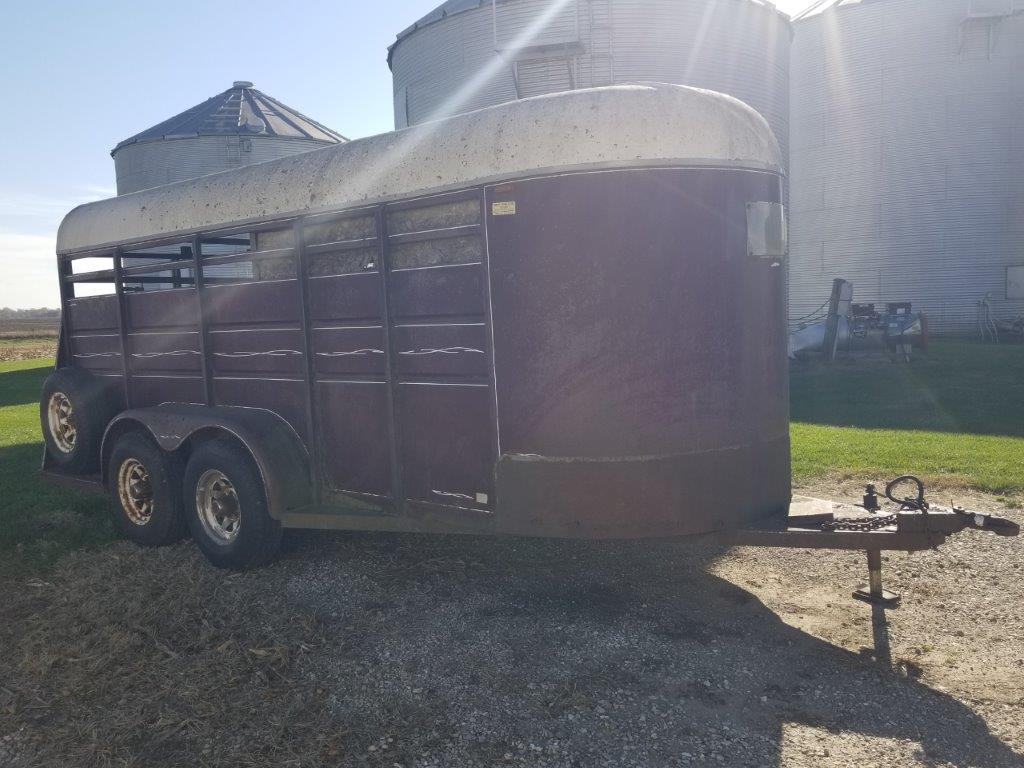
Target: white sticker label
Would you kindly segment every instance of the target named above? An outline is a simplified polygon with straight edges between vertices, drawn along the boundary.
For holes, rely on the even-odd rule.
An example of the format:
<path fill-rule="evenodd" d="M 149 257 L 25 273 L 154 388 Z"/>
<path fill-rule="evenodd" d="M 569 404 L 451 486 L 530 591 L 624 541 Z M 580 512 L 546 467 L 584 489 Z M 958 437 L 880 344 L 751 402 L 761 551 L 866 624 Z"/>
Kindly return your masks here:
<path fill-rule="evenodd" d="M 475 493 L 476 503 L 481 504 L 488 504 L 488 494 L 484 493 L 479 493 Z"/>
<path fill-rule="evenodd" d="M 492 203 L 492 215 L 499 216 L 516 215 L 516 202 L 514 201 L 502 201 Z"/>

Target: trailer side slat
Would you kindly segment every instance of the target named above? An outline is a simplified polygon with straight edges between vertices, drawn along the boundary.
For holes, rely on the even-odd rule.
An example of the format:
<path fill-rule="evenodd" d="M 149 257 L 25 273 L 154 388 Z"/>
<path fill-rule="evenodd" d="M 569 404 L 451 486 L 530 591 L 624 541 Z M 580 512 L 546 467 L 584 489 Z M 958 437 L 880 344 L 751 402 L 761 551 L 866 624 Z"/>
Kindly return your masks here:
<path fill-rule="evenodd" d="M 378 244 L 376 236 L 371 238 L 362 238 L 351 240 L 305 245 L 307 255 L 316 255 L 341 251 L 360 250 L 377 247 Z"/>
<path fill-rule="evenodd" d="M 194 260 L 190 258 L 162 262 L 121 268 L 121 275 L 128 277 L 139 275 L 148 275 L 155 272 L 173 271 L 183 269 L 192 268 L 194 264 Z M 162 282 L 169 282 L 166 278 Z"/>
<path fill-rule="evenodd" d="M 450 239 L 469 236 L 479 236 L 482 232 L 482 227 L 479 223 L 445 228 L 389 235 L 389 241 L 393 244 L 399 244 L 437 240 Z"/>
<path fill-rule="evenodd" d="M 72 283 L 111 283 L 115 281 L 116 273 L 114 269 L 101 270 L 71 274 L 65 277 L 66 281 Z"/>
<path fill-rule="evenodd" d="M 248 261 L 255 262 L 276 258 L 292 256 L 295 254 L 295 248 L 289 247 L 262 251 L 246 251 L 228 254 L 214 255 L 203 257 L 203 265 L 210 266 L 229 264 Z"/>

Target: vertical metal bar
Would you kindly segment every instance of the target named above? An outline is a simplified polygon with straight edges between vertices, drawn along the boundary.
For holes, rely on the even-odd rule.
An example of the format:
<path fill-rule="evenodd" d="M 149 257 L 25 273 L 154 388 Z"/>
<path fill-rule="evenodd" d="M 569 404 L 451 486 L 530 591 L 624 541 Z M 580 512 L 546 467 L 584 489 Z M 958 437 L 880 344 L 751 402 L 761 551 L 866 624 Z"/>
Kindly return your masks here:
<path fill-rule="evenodd" d="M 385 371 L 388 405 L 388 436 L 391 467 L 391 491 L 390 495 L 394 513 L 399 514 L 404 510 L 405 498 L 400 462 L 399 440 L 400 436 L 395 374 L 396 368 L 391 334 L 392 324 L 390 285 L 390 264 L 386 209 L 382 204 L 376 209 L 375 220 L 378 242 L 378 267 L 381 278 L 382 324 L 383 341 L 385 349 Z"/>
<path fill-rule="evenodd" d="M 485 319 L 485 346 L 488 381 L 490 388 L 489 406 L 491 417 L 493 453 L 495 469 L 500 456 L 500 435 L 498 419 L 493 324 L 493 313 L 491 293 L 491 277 L 489 247 L 486 188 L 480 188 L 479 195 L 481 237 L 484 254 L 483 260 L 485 273 L 484 277 L 486 310 Z M 496 504 L 496 488 L 490 488 L 489 506 L 493 509 Z M 492 479 L 497 474 L 492 473 Z"/>
<path fill-rule="evenodd" d="M 113 253 L 113 263 L 115 278 L 115 292 L 117 301 L 118 317 L 118 327 L 120 342 L 125 409 L 130 409 L 132 405 L 130 378 L 126 303 L 123 285 L 123 269 L 121 248 L 116 248 Z"/>
<path fill-rule="evenodd" d="M 172 270 L 172 288 L 179 288 L 183 287 L 182 276 L 182 270 L 178 269 Z M 190 255 L 191 248 L 187 246 L 182 246 L 179 252 L 179 256 L 182 260 Z"/>
<path fill-rule="evenodd" d="M 306 421 L 311 461 L 311 480 L 314 493 L 314 502 L 319 507 L 321 495 L 322 452 L 319 422 L 314 413 L 316 393 L 315 370 L 311 312 L 309 294 L 307 257 L 304 238 L 303 219 L 298 219 L 293 226 L 293 244 L 295 248 L 297 276 L 300 288 L 301 324 L 306 384 Z"/>
<path fill-rule="evenodd" d="M 880 550 L 871 549 L 867 551 L 867 555 L 869 575 L 869 591 L 871 596 L 875 598 L 882 598 L 883 593 L 881 569 L 882 565 L 881 554 Z"/>
<path fill-rule="evenodd" d="M 823 350 L 826 361 L 834 361 L 836 355 L 838 340 L 838 328 L 839 318 L 838 313 L 844 282 L 840 277 L 833 280 L 832 292 L 830 297 Z"/>
<path fill-rule="evenodd" d="M 209 406 L 215 404 L 212 382 L 212 370 L 207 341 L 207 330 L 208 320 L 204 295 L 204 281 L 202 264 L 201 237 L 197 235 L 192 240 L 192 257 L 198 321 L 197 327 L 203 384 L 204 403 Z"/>
<path fill-rule="evenodd" d="M 73 272 L 71 259 L 58 256 L 58 277 L 61 312 L 60 319 L 60 341 L 56 367 L 69 366 L 73 363 L 73 352 L 71 343 L 68 305 L 68 301 L 74 298 L 74 284 L 69 282 L 68 278 Z"/>

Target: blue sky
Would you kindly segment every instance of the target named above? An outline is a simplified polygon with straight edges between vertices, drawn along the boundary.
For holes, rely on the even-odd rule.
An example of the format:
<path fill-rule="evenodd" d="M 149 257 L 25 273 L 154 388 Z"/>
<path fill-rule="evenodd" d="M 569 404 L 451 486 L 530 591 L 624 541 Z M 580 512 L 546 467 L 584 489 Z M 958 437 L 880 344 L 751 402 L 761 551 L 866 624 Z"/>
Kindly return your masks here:
<path fill-rule="evenodd" d="M 72 206 L 114 194 L 114 173 L 109 151 L 119 141 L 228 88 L 234 80 L 245 79 L 294 108 L 354 139 L 393 128 L 390 73 L 386 64 L 386 49 L 398 31 L 435 7 L 439 0 L 383 0 L 378 2 L 251 0 L 177 0 L 171 3 L 148 0 L 32 0 L 6 8 L 4 47 L 0 52 L 0 88 L 5 100 L 0 136 L 0 307 L 57 306 L 53 249 L 57 223 Z M 776 4 L 788 13 L 800 9 L 808 0 L 778 0 Z"/>

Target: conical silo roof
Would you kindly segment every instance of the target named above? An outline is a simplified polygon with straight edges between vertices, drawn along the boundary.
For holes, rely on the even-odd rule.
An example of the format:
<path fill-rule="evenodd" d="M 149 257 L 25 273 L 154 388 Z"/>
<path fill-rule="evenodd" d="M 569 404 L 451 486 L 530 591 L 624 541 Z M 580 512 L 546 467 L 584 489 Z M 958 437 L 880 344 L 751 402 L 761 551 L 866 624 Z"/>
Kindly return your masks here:
<path fill-rule="evenodd" d="M 169 139 L 216 135 L 253 137 L 257 136 L 318 141 L 329 144 L 347 141 L 345 137 L 289 107 L 255 88 L 250 81 L 235 81 L 232 87 L 217 95 L 121 142 L 112 151 L 111 155 L 127 145 Z"/>

